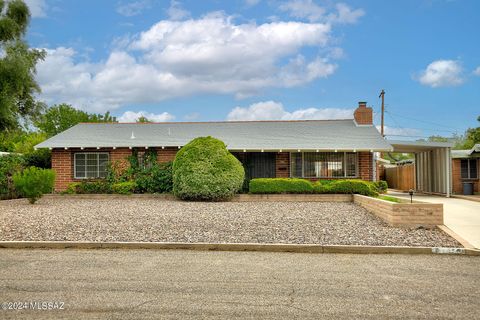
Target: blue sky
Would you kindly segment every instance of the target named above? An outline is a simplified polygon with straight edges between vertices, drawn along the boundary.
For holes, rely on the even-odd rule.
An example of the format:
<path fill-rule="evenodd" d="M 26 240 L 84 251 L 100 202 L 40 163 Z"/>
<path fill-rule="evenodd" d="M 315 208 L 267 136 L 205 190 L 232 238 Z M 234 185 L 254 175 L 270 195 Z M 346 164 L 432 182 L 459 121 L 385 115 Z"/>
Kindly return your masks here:
<path fill-rule="evenodd" d="M 203 1 L 191 0 L 85 1 L 29 0 L 33 18 L 27 37 L 31 46 L 45 48 L 48 53 L 46 60 L 39 65 L 37 78 L 43 90 L 40 98 L 50 104 L 65 102 L 92 113 L 110 111 L 124 121 L 133 121 L 142 114 L 156 121 L 182 121 L 349 118 L 358 101 L 367 101 L 377 113 L 375 122 L 380 123 L 378 94 L 382 88 L 386 91 L 386 124 L 391 138 L 421 137 L 436 134 L 447 136 L 477 125 L 476 117 L 480 115 L 480 43 L 478 39 L 480 2 L 475 0 L 347 1 L 342 2 L 309 0 L 259 0 Z"/>

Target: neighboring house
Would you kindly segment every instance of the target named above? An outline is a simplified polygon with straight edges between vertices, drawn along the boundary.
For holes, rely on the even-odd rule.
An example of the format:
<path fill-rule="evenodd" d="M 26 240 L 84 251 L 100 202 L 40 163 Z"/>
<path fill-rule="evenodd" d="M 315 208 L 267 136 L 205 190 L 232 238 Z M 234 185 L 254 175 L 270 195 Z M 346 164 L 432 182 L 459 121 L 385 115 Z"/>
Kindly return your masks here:
<path fill-rule="evenodd" d="M 480 144 L 476 144 L 472 149 L 468 150 L 452 150 L 452 168 L 453 192 L 459 194 L 463 193 L 463 184 L 466 182 L 473 183 L 473 190 L 476 194 L 480 192 L 479 188 L 479 178 L 480 156 Z"/>
<path fill-rule="evenodd" d="M 228 149 L 245 165 L 247 177 L 298 177 L 312 179 L 332 179 L 357 178 L 367 180 L 376 180 L 376 164 L 373 153 L 393 151 L 393 147 L 382 137 L 372 122 L 372 109 L 361 101 L 354 113 L 354 119 L 342 120 L 268 121 L 185 122 L 163 123 L 85 123 L 79 124 L 39 144 L 35 148 L 52 148 L 52 167 L 57 173 L 55 191 L 65 190 L 70 182 L 106 177 L 107 163 L 129 157 L 135 149 L 140 157 L 148 149 L 155 149 L 159 163 L 173 160 L 177 151 L 194 138 L 202 136 L 212 136 L 225 142 Z"/>

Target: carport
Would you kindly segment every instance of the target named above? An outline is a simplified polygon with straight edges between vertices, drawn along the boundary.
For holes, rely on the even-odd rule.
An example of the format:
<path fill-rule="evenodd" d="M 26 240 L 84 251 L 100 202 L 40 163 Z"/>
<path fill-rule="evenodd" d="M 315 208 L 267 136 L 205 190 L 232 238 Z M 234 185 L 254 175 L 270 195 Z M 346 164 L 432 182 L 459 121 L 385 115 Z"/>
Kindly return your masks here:
<path fill-rule="evenodd" d="M 415 156 L 415 176 L 414 178 L 416 191 L 438 194 L 443 194 L 450 198 L 452 187 L 451 154 L 452 143 L 444 142 L 403 141 L 393 140 L 387 140 L 393 147 L 393 152 L 406 153 L 413 153 Z"/>

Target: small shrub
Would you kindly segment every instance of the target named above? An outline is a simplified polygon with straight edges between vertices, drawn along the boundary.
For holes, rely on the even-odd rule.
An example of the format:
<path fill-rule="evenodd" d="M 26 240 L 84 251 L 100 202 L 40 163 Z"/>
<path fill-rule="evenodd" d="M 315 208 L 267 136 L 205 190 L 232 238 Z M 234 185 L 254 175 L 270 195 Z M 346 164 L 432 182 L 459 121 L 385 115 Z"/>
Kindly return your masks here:
<path fill-rule="evenodd" d="M 40 198 L 41 198 L 43 194 L 52 192 L 53 187 L 55 179 L 55 172 L 50 169 L 41 169 L 34 167 L 30 167 L 13 175 L 13 180 L 15 187 L 19 192 L 23 196 L 29 199 L 29 202 L 33 204 Z"/>
<path fill-rule="evenodd" d="M 386 181 L 380 180 L 381 181 L 377 181 L 373 182 L 374 185 L 378 193 L 386 193 L 387 189 L 388 189 L 388 185 Z"/>
<path fill-rule="evenodd" d="M 372 183 L 367 181 L 359 180 L 336 180 L 332 182 L 325 186 L 327 193 L 355 194 L 359 194 L 369 196 L 377 196 L 378 193 Z M 317 187 L 316 191 L 321 189 Z"/>
<path fill-rule="evenodd" d="M 137 186 L 135 191 L 139 193 L 164 193 L 171 192 L 173 188 L 173 183 L 172 162 L 167 162 L 169 163 L 154 164 L 138 172 L 135 176 L 135 181 Z"/>
<path fill-rule="evenodd" d="M 198 200 L 217 201 L 229 199 L 242 188 L 245 174 L 243 166 L 226 148 L 225 144 L 221 141 L 212 137 L 200 137 L 193 140 L 183 147 L 176 155 L 173 165 L 173 191 L 176 196 L 185 200 Z"/>
<path fill-rule="evenodd" d="M 126 182 L 122 182 L 116 183 L 111 186 L 113 193 L 120 194 L 132 194 L 134 191 L 136 187 L 136 183 L 133 181 L 128 181 Z"/>
<path fill-rule="evenodd" d="M 111 185 L 106 181 L 83 181 L 81 182 L 76 182 L 69 184 L 65 193 L 70 194 L 107 194 L 112 192 Z"/>
<path fill-rule="evenodd" d="M 250 184 L 249 187 L 250 193 L 258 193 L 262 194 L 275 193 L 313 193 L 313 186 L 311 182 L 307 180 L 303 179 L 291 178 L 259 178 L 250 180 Z"/>

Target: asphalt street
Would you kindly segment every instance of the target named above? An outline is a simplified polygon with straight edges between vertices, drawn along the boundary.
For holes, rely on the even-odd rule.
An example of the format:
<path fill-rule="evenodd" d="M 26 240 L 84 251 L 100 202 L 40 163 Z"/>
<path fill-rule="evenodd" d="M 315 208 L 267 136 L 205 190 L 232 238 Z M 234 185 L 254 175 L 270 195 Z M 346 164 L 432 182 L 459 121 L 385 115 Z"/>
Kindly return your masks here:
<path fill-rule="evenodd" d="M 439 318 L 474 319 L 480 317 L 480 258 L 468 256 L 311 254 L 244 252 L 214 252 L 171 250 L 52 250 L 0 249 L 0 319 L 180 319 L 307 319 L 367 319 Z"/>

